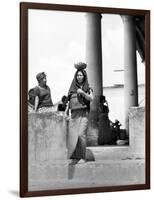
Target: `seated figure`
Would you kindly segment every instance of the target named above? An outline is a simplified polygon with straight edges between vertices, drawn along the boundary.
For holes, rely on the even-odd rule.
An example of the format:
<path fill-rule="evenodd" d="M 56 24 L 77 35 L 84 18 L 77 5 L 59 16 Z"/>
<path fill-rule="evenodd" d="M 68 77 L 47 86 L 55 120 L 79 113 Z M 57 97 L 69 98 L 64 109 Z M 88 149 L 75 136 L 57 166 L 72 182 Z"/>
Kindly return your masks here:
<path fill-rule="evenodd" d="M 60 111 L 65 111 L 67 107 L 68 101 L 68 100 L 67 96 L 64 95 L 61 100 L 61 102 L 62 103 L 58 104 L 58 106 L 57 110 Z"/>
<path fill-rule="evenodd" d="M 28 95 L 29 96 L 28 103 L 28 111 L 31 112 L 40 112 L 38 113 L 45 112 L 49 112 L 53 110 L 53 103 L 52 101 L 50 88 L 47 84 L 46 74 L 43 72 L 36 74 L 36 78 L 38 82 L 38 85 L 35 87 L 29 90 Z"/>
<path fill-rule="evenodd" d="M 105 96 L 103 95 L 100 96 L 99 111 L 99 121 L 98 123 L 99 131 L 98 144 L 101 145 L 107 144 L 111 144 L 112 140 L 111 132 L 110 121 L 108 115 L 109 111 L 108 102 L 106 100 Z"/>

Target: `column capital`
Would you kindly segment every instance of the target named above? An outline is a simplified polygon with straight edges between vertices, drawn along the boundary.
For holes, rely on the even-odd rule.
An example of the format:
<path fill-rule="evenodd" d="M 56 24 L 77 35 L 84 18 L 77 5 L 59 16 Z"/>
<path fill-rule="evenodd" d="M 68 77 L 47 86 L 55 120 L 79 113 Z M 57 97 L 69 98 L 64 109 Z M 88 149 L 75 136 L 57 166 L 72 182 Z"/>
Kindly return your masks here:
<path fill-rule="evenodd" d="M 121 15 L 121 16 L 123 23 L 125 23 L 130 22 L 134 20 L 134 16 L 128 15 Z"/>
<path fill-rule="evenodd" d="M 90 17 L 99 18 L 101 19 L 102 17 L 101 13 L 86 13 L 86 17 Z"/>

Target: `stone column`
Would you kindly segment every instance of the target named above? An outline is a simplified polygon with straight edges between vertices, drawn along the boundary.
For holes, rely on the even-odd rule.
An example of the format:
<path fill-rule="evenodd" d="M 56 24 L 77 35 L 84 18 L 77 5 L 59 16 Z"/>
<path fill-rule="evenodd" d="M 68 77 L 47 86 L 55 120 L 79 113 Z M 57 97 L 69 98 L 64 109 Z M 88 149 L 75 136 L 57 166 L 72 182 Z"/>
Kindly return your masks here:
<path fill-rule="evenodd" d="M 125 124 L 127 135 L 128 133 L 128 112 L 130 107 L 134 106 L 138 106 L 138 90 L 137 71 L 136 51 L 136 31 L 135 18 L 132 16 L 127 15 L 123 15 L 122 18 L 124 25 L 124 89 L 125 109 Z"/>
<path fill-rule="evenodd" d="M 102 93 L 102 60 L 101 33 L 101 15 L 96 13 L 87 13 L 86 16 L 86 55 L 87 71 L 89 83 L 90 85 L 93 89 L 94 99 L 92 103 L 91 104 L 91 117 L 95 122 L 95 120 L 97 117 L 98 105 L 99 97 Z"/>

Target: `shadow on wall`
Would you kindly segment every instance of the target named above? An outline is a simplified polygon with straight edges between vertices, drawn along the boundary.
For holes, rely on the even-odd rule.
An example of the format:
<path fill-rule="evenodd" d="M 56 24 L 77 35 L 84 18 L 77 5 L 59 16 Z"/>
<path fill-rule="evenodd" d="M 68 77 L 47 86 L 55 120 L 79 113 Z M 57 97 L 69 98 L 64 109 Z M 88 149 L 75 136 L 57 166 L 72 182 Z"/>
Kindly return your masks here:
<path fill-rule="evenodd" d="M 76 164 L 79 163 L 75 160 L 74 160 L 70 162 L 68 166 L 68 179 L 73 179 L 75 175 L 76 171 Z M 87 149 L 86 150 L 86 162 L 95 161 L 94 155 L 92 151 L 93 150 Z"/>

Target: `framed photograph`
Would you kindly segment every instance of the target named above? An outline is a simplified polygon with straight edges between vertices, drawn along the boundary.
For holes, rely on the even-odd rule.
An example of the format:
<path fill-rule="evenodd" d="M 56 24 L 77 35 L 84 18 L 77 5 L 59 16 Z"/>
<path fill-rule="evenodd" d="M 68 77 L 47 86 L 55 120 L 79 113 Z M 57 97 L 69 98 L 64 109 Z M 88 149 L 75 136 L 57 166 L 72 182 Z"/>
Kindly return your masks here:
<path fill-rule="evenodd" d="M 20 2 L 20 9 L 20 196 L 24 197 L 104 192 L 133 190 L 150 189 L 150 10 L 94 7 Z"/>

